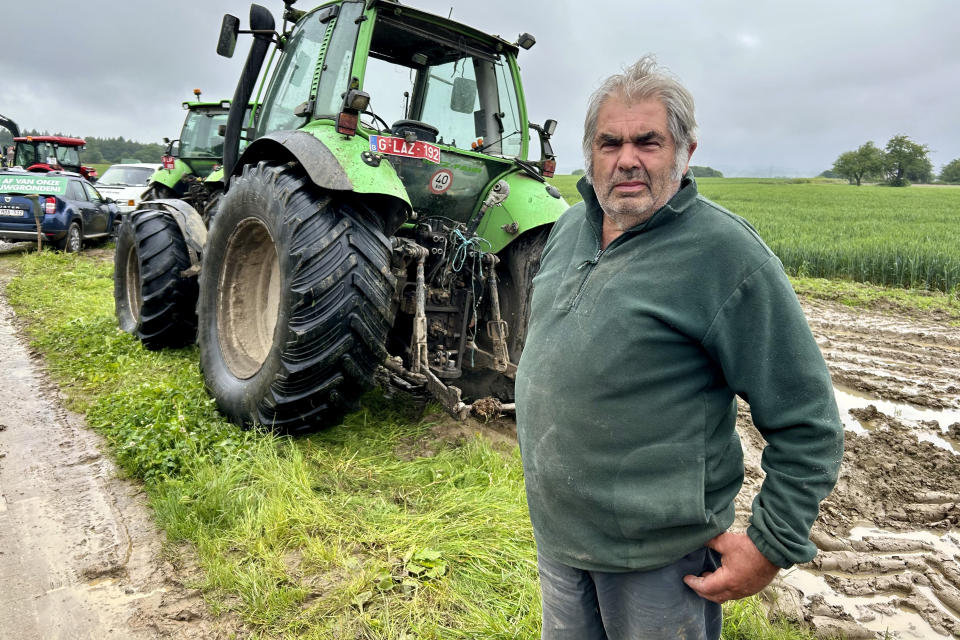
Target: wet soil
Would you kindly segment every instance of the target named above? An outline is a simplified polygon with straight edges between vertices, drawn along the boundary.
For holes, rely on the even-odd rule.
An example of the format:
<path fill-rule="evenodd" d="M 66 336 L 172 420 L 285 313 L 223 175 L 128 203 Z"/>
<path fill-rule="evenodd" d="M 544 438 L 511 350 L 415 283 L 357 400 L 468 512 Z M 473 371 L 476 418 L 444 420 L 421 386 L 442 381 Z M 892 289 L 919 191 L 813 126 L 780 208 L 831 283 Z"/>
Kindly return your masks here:
<path fill-rule="evenodd" d="M 46 379 L 40 365 L 17 332 L 14 314 L 0 294 L 0 361 L 3 365 L 3 401 L 0 405 L 0 637 L 20 640 L 181 638 L 190 640 L 246 637 L 236 620 L 212 619 L 199 592 L 189 586 L 197 574 L 189 550 L 167 545 L 153 521 L 145 496 L 138 484 L 122 478 L 104 454 L 102 440 L 85 426 L 82 417 L 64 410 L 57 388 Z M 0 291 L 11 275 L 0 270 Z"/>
<path fill-rule="evenodd" d="M 804 301 L 805 312 L 831 371 L 846 429 L 845 452 L 838 486 L 822 505 L 812 536 L 821 551 L 812 563 L 789 570 L 765 595 L 782 614 L 810 623 L 823 638 L 843 633 L 848 638 L 923 638 L 960 637 L 960 411 L 960 329 L 936 318 L 908 319 L 816 301 Z M 748 469 L 746 486 L 738 500 L 739 525 L 744 526 L 751 500 L 762 480 L 759 457 L 763 442 L 751 423 L 747 406 L 742 406 L 738 425 L 747 451 Z"/>

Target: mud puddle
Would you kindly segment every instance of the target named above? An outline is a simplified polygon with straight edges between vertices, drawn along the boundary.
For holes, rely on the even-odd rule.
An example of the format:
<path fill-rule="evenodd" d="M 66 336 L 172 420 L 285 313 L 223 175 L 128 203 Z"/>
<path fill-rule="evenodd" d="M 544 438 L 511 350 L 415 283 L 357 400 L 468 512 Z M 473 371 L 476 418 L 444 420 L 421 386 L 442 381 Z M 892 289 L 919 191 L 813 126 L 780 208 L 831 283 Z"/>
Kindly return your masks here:
<path fill-rule="evenodd" d="M 879 415 L 892 417 L 905 425 L 912 426 L 918 439 L 929 442 L 954 453 L 960 453 L 958 449 L 960 434 L 960 409 L 935 409 L 917 406 L 902 402 L 889 401 L 840 386 L 835 387 L 835 395 L 840 413 L 845 429 L 860 435 L 867 435 L 874 427 L 874 418 Z"/>

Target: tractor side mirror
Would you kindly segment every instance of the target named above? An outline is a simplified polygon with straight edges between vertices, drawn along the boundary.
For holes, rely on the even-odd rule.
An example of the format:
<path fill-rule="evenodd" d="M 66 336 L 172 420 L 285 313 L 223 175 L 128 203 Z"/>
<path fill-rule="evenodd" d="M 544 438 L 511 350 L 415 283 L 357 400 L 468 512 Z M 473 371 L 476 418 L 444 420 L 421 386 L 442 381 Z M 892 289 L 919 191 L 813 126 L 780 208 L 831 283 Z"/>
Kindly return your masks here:
<path fill-rule="evenodd" d="M 228 58 L 232 58 L 236 46 L 240 23 L 239 18 L 229 14 L 225 14 L 223 18 L 222 24 L 216 51 L 218 55 Z"/>
<path fill-rule="evenodd" d="M 477 94 L 477 86 L 476 81 L 465 77 L 455 77 L 453 83 L 450 105 L 451 110 L 460 113 L 473 113 Z"/>

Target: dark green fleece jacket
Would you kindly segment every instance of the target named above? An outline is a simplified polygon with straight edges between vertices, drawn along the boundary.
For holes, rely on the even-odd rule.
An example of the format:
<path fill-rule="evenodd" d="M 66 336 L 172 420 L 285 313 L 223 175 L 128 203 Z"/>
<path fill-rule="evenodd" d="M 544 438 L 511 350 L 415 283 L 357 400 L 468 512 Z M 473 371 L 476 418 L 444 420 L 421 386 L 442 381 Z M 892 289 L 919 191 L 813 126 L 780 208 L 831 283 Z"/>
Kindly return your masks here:
<path fill-rule="evenodd" d="M 671 564 L 725 530 L 734 522 L 734 500 L 743 482 L 743 453 L 735 428 L 737 394 L 749 403 L 754 423 L 767 441 L 761 464 L 767 476 L 753 506 L 748 535 L 766 557 L 781 568 L 812 559 L 817 548 L 807 539 L 819 505 L 835 484 L 842 453 L 843 433 L 828 371 L 781 264 L 747 222 L 698 195 L 695 181 L 685 177 L 677 194 L 647 222 L 632 228 L 600 251 L 602 213 L 591 186 L 582 179 L 578 187 L 584 199 L 561 217 L 550 234 L 534 284 L 531 321 L 516 380 L 517 422 L 529 507 L 539 551 L 552 559 L 580 569 L 607 571 L 648 570 Z"/>

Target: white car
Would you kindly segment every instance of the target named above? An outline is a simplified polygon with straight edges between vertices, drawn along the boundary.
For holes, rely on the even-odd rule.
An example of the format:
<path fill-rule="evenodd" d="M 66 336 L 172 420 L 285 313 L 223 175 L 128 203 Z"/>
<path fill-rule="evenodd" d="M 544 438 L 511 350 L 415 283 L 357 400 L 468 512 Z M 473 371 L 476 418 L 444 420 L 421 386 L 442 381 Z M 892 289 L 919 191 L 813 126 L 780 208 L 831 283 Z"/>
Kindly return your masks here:
<path fill-rule="evenodd" d="M 139 203 L 142 193 L 146 190 L 150 178 L 155 171 L 163 166 L 158 163 L 137 163 L 135 164 L 117 164 L 110 166 L 96 182 L 97 189 L 104 195 L 113 199 L 122 216 L 134 210 Z"/>

